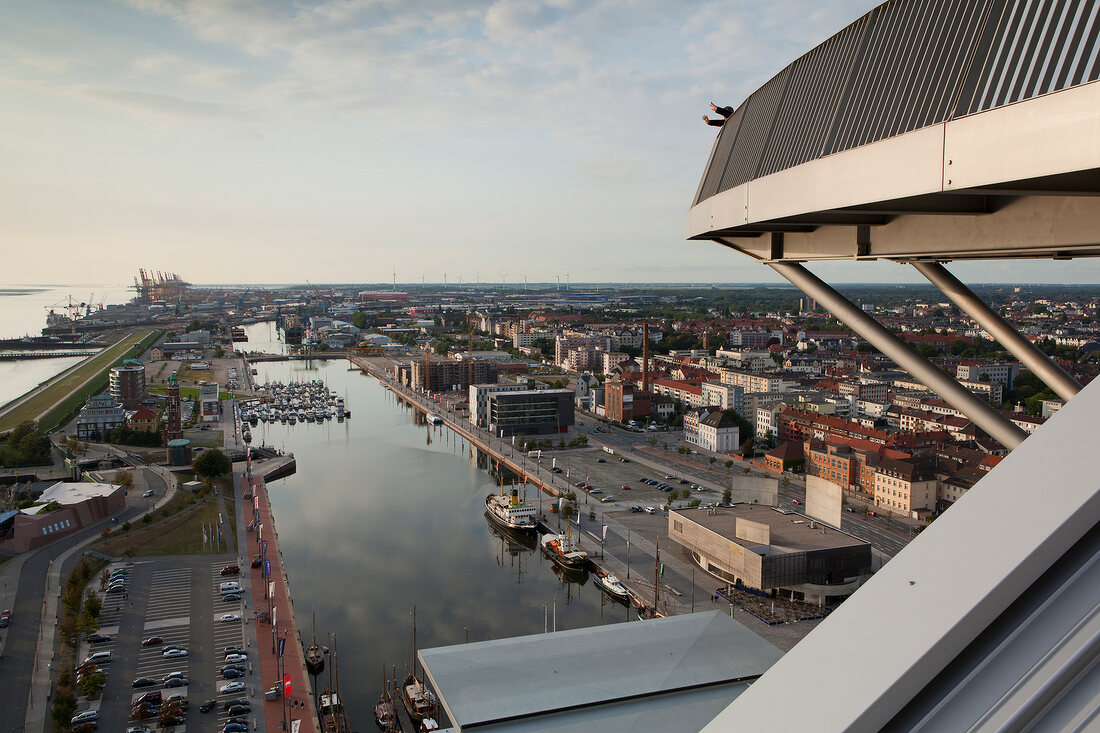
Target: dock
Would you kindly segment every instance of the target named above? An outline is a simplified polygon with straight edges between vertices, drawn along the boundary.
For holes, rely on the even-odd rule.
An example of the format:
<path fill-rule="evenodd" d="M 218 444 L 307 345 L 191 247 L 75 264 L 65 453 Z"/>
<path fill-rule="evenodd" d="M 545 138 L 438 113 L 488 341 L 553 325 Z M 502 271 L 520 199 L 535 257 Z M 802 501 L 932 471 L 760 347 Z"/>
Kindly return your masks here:
<path fill-rule="evenodd" d="M 246 508 L 250 503 L 258 530 L 249 533 L 242 561 L 248 563 L 258 555 L 264 554 L 270 567 L 270 575 L 265 578 L 266 565 L 241 571 L 249 573 L 253 595 L 254 628 L 261 688 L 259 694 L 281 684 L 285 674 L 290 680 L 291 694 L 287 699 L 281 695 L 272 700 L 263 702 L 266 733 L 279 733 L 292 730 L 294 721 L 299 721 L 299 733 L 322 733 L 305 662 L 301 633 L 295 617 L 292 598 L 278 543 L 278 537 L 267 491 L 267 480 L 275 476 L 284 475 L 293 467 L 293 457 L 281 456 L 256 466 L 254 476 L 240 475 L 242 493 L 252 493 L 252 500 L 244 499 Z M 268 599 L 268 587 L 273 587 L 274 594 Z M 283 657 L 277 657 L 280 645 L 283 649 Z"/>

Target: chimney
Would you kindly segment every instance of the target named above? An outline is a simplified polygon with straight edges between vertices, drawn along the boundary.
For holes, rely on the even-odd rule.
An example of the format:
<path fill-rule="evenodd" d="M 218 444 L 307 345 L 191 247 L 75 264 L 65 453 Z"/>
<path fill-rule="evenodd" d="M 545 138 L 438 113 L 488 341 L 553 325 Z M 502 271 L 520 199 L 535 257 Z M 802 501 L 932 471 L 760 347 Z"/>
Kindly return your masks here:
<path fill-rule="evenodd" d="M 642 375 L 642 391 L 648 393 L 649 389 L 648 362 L 648 322 L 643 322 L 643 352 Z"/>

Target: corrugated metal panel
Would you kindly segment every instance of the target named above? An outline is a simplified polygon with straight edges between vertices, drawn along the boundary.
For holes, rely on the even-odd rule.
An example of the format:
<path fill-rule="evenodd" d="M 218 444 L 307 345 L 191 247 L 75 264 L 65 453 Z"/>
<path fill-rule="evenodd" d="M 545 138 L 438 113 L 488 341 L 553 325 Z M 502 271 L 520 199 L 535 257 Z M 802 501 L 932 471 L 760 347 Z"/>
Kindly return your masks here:
<path fill-rule="evenodd" d="M 759 165 L 762 153 L 775 123 L 775 114 L 787 80 L 790 66 L 775 76 L 749 98 L 738 132 L 736 143 L 731 153 L 729 163 L 718 189 L 719 192 L 727 190 L 747 181 L 753 177 Z"/>
<path fill-rule="evenodd" d="M 860 19 L 792 64 L 786 93 L 776 116 L 775 129 L 755 177 L 771 174 L 821 156 L 832 121 L 838 112 L 842 93 L 858 56 L 866 23 Z"/>
<path fill-rule="evenodd" d="M 737 127 L 727 121 L 701 183 L 697 202 L 734 186 L 821 157 L 978 112 L 1100 79 L 1100 0 L 895 0 L 882 4 L 786 68 L 748 98 L 737 113 Z"/>
<path fill-rule="evenodd" d="M 730 116 L 720 130 L 717 142 L 705 172 L 696 203 L 706 199 L 718 192 L 718 188 L 729 162 L 743 114 L 750 101 L 746 101 Z"/>
<path fill-rule="evenodd" d="M 866 46 L 850 92 L 846 98 L 827 152 L 841 151 L 945 121 L 949 115 L 960 77 L 976 38 L 981 31 L 988 0 L 959 0 L 952 2 L 937 0 L 914 0 L 880 6 L 869 18 Z"/>
<path fill-rule="evenodd" d="M 972 114 L 1100 79 L 1100 3 L 1083 0 L 1009 0 L 997 24 L 990 48 L 979 68 L 975 87 L 972 94 L 960 100 L 956 115 Z"/>

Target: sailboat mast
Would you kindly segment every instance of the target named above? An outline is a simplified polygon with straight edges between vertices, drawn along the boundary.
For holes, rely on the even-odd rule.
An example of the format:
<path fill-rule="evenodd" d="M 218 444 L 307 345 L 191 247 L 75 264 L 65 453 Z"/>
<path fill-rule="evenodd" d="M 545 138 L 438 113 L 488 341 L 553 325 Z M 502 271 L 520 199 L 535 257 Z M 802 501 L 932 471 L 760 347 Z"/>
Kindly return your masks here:
<path fill-rule="evenodd" d="M 412 674 L 415 680 L 417 676 L 416 645 L 416 607 L 414 603 L 412 611 L 413 616 L 412 627 Z"/>

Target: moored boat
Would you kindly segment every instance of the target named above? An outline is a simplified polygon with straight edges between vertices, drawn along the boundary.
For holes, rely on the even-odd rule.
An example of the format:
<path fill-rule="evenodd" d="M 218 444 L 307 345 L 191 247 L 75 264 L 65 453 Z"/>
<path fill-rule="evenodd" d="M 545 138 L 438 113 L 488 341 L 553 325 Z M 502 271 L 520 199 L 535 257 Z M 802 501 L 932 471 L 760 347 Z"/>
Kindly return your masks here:
<path fill-rule="evenodd" d="M 607 573 L 603 575 L 595 574 L 593 577 L 595 583 L 601 590 L 614 599 L 625 603 L 629 601 L 629 592 L 624 584 L 613 574 Z"/>
<path fill-rule="evenodd" d="M 549 558 L 558 565 L 569 570 L 582 570 L 588 567 L 588 557 L 587 552 L 575 549 L 572 544 L 571 537 L 567 534 L 545 534 L 540 539 L 540 544 L 543 554 Z"/>
<path fill-rule="evenodd" d="M 490 517 L 504 528 L 516 531 L 536 531 L 535 517 L 536 508 L 527 504 L 520 499 L 518 489 L 513 488 L 508 495 L 489 494 L 485 500 L 486 508 Z"/>

